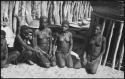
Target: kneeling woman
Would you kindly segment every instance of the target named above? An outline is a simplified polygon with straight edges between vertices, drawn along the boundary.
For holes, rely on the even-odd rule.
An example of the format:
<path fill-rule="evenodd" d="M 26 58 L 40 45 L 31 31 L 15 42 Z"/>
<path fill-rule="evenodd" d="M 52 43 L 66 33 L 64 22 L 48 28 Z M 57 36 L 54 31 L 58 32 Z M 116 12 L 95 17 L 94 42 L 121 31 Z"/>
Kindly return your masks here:
<path fill-rule="evenodd" d="M 57 59 L 57 63 L 60 65 L 58 66 L 62 68 L 66 66 L 68 67 L 71 68 L 73 67 L 73 61 L 70 53 L 72 49 L 73 46 L 72 33 L 68 31 L 69 25 L 70 24 L 66 21 L 65 21 L 62 23 L 63 31 L 57 35 L 57 43 L 56 41 L 57 47 L 57 51 L 56 55 Z"/>
<path fill-rule="evenodd" d="M 87 72 L 91 74 L 95 74 L 97 71 L 98 66 L 100 62 L 101 58 L 105 51 L 106 41 L 105 37 L 101 35 L 101 31 L 100 27 L 102 27 L 100 25 L 96 25 L 93 30 L 92 35 L 89 39 L 88 41 L 89 41 L 86 48 L 83 58 L 84 58 L 84 62 L 86 62 L 86 66 L 85 67 Z"/>

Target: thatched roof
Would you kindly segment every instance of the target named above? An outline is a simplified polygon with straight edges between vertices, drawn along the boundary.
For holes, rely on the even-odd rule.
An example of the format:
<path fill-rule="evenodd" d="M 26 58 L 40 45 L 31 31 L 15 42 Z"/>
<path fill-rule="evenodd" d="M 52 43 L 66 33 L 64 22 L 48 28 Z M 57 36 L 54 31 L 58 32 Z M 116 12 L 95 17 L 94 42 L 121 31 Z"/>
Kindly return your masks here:
<path fill-rule="evenodd" d="M 90 1 L 94 11 L 99 13 L 105 16 L 115 19 L 123 20 L 124 18 L 124 1 L 120 1 L 116 0 L 112 1 L 102 1 L 96 0 L 98 1 Z"/>

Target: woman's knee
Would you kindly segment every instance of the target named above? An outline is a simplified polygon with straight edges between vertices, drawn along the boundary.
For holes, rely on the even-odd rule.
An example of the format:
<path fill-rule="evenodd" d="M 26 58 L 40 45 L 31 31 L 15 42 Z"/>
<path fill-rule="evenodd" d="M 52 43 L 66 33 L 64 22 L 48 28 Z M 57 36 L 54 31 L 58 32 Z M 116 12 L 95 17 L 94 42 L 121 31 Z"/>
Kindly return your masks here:
<path fill-rule="evenodd" d="M 73 63 L 70 63 L 66 66 L 69 68 L 73 68 Z"/>
<path fill-rule="evenodd" d="M 15 51 L 15 53 L 18 57 L 20 54 L 20 52 L 19 51 Z"/>
<path fill-rule="evenodd" d="M 60 68 L 64 68 L 65 66 L 65 64 L 60 64 L 59 66 Z"/>
<path fill-rule="evenodd" d="M 66 60 L 67 64 L 67 67 L 72 68 L 73 68 L 73 61 L 71 56 L 70 54 L 67 58 L 67 62 Z"/>
<path fill-rule="evenodd" d="M 62 61 L 59 61 L 59 66 L 60 68 L 64 68 L 65 66 L 65 62 L 62 58 Z"/>
<path fill-rule="evenodd" d="M 50 63 L 45 63 L 45 67 L 48 68 L 50 68 Z"/>
<path fill-rule="evenodd" d="M 51 61 L 51 66 L 56 66 L 56 62 L 54 60 L 52 63 Z"/>
<path fill-rule="evenodd" d="M 27 56 L 31 56 L 32 54 L 32 52 L 30 51 L 28 51 L 25 53 L 29 55 Z"/>
<path fill-rule="evenodd" d="M 96 74 L 98 67 L 97 65 L 93 65 L 89 64 L 91 65 L 86 65 L 86 69 L 87 73 L 92 74 Z M 97 64 L 97 63 L 96 62 L 96 64 Z"/>
<path fill-rule="evenodd" d="M 90 69 L 92 70 L 88 69 L 90 70 L 86 70 L 88 74 L 96 74 L 97 70 Z"/>

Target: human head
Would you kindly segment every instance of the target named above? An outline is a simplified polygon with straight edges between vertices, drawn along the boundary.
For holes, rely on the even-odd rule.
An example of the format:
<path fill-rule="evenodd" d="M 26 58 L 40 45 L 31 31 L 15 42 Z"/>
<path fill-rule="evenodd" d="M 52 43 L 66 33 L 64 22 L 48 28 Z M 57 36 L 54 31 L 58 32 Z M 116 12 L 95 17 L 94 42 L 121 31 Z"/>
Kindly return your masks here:
<path fill-rule="evenodd" d="M 47 27 L 46 26 L 48 23 L 48 18 L 46 16 L 42 16 L 40 19 L 40 20 L 41 27 L 39 28 L 43 27 Z"/>
<path fill-rule="evenodd" d="M 69 22 L 67 21 L 63 21 L 62 24 L 63 31 L 67 31 L 69 28 Z"/>
<path fill-rule="evenodd" d="M 32 32 L 33 32 L 32 28 L 31 28 L 26 25 L 24 25 L 22 26 L 20 31 L 24 38 L 25 37 L 27 39 L 32 39 Z"/>
<path fill-rule="evenodd" d="M 96 24 L 94 28 L 94 34 L 100 34 L 101 32 L 101 25 L 100 24 Z"/>
<path fill-rule="evenodd" d="M 1 30 L 1 39 L 4 39 L 6 36 L 6 32 L 3 30 Z"/>
<path fill-rule="evenodd" d="M 7 27 L 7 22 L 2 22 L 1 27 L 4 28 L 2 27 Z"/>

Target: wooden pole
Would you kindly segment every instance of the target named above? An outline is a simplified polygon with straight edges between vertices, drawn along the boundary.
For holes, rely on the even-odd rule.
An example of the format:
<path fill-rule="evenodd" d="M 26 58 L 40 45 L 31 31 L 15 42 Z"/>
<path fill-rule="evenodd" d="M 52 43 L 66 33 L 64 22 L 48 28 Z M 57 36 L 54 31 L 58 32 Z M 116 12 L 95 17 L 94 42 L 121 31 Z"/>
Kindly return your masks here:
<path fill-rule="evenodd" d="M 114 20 L 113 23 L 112 28 L 110 33 L 109 40 L 107 48 L 106 57 L 105 55 L 103 66 L 106 64 L 107 59 L 110 47 L 111 43 L 111 40 L 112 38 L 115 25 L 115 24 Z"/>
<path fill-rule="evenodd" d="M 3 23 L 3 16 L 4 10 L 3 5 L 4 7 L 3 3 L 5 2 L 1 1 L 1 23 Z"/>
<path fill-rule="evenodd" d="M 112 20 L 111 20 L 108 27 L 106 37 L 107 39 L 110 33 L 112 22 Z"/>
<path fill-rule="evenodd" d="M 63 1 L 60 1 L 60 12 L 59 10 L 60 16 L 60 23 L 61 25 L 63 20 L 62 17 L 62 6 L 63 8 L 62 4 L 63 6 Z"/>
<path fill-rule="evenodd" d="M 119 62 L 118 66 L 118 70 L 120 70 L 123 59 L 124 53 L 124 43 L 123 41 L 122 48 L 122 49 Z"/>
<path fill-rule="evenodd" d="M 105 18 L 103 24 L 101 33 L 102 37 L 104 32 L 105 26 L 106 21 Z M 100 66 L 102 61 L 103 56 L 102 54 L 100 61 Z"/>
<path fill-rule="evenodd" d="M 14 2 L 13 1 L 9 1 L 9 26 L 11 29 L 12 31 L 12 19 L 13 21 L 12 16 L 14 6 Z"/>
<path fill-rule="evenodd" d="M 105 18 L 103 24 L 102 28 L 101 35 L 103 35 L 105 28 L 106 19 Z"/>
<path fill-rule="evenodd" d="M 26 6 L 26 10 L 25 15 L 27 16 L 25 16 L 27 24 L 29 25 L 30 23 L 33 19 L 31 15 L 31 8 L 32 10 L 31 5 L 31 1 L 27 1 Z"/>
<path fill-rule="evenodd" d="M 17 28 L 16 30 L 17 27 L 17 18 L 15 17 L 13 17 L 13 31 L 15 35 L 16 33 Z M 15 1 L 15 5 L 14 9 L 15 11 L 14 10 L 14 15 L 18 15 L 19 3 L 19 1 Z"/>
<path fill-rule="evenodd" d="M 121 38 L 123 28 L 124 24 L 124 22 L 122 22 L 121 25 L 119 33 L 118 40 L 116 44 L 116 47 L 113 59 L 112 66 L 113 70 L 115 67 L 115 65 L 116 57 L 119 45 Z"/>
<path fill-rule="evenodd" d="M 58 2 L 55 1 L 53 2 L 54 6 L 54 11 L 53 12 L 55 21 L 55 25 L 60 25 L 60 21 L 59 12 L 59 2 L 57 1 Z"/>
<path fill-rule="evenodd" d="M 6 18 L 7 19 L 7 23 L 8 21 L 8 17 L 9 19 L 8 14 L 9 9 L 8 11 L 9 7 L 9 2 L 7 1 L 5 1 L 5 4 L 4 8 L 5 6 L 4 11 L 4 18 Z"/>
<path fill-rule="evenodd" d="M 42 1 L 41 6 L 41 11 L 42 9 L 41 13 L 42 11 L 42 16 L 44 16 L 48 17 L 47 5 L 48 1 Z"/>

